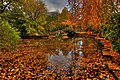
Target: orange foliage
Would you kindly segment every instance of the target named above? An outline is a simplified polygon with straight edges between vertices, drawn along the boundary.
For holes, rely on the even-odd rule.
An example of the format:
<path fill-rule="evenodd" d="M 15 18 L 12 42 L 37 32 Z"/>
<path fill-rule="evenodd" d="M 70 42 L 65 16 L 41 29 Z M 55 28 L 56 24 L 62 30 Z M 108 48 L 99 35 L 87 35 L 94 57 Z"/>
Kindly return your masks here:
<path fill-rule="evenodd" d="M 76 23 L 70 20 L 66 20 L 63 22 L 61 22 L 61 24 L 66 25 L 71 25 L 72 26 L 76 25 Z"/>
<path fill-rule="evenodd" d="M 19 80 L 23 79 L 28 80 L 28 79 L 33 80 L 56 80 L 68 80 L 72 79 L 71 80 L 77 79 L 77 80 L 96 79 L 104 80 L 105 78 L 103 77 L 109 76 L 105 79 L 114 80 L 116 80 L 114 78 L 108 70 L 106 64 L 113 70 L 115 70 L 114 74 L 115 73 L 119 78 L 120 74 L 119 75 L 120 71 L 119 63 L 120 61 L 119 55 L 115 52 L 117 51 L 111 51 L 111 53 L 113 53 L 117 56 L 114 56 L 114 63 L 111 63 L 111 62 L 108 57 L 104 58 L 101 53 L 102 52 L 97 51 L 98 49 L 96 45 L 93 44 L 96 44 L 93 38 L 89 39 L 90 38 L 83 38 L 79 37 L 81 38 L 71 39 L 73 40 L 69 39 L 68 41 L 61 39 L 60 40 L 56 39 L 51 39 L 47 38 L 43 39 L 23 39 L 21 43 L 18 48 L 14 51 L 10 52 L 0 52 L 0 79 L 3 80 Z M 67 54 L 72 48 L 77 49 L 78 46 L 74 43 L 82 39 L 83 43 L 83 46 L 82 51 L 83 51 L 85 56 L 82 57 L 77 54 L 72 54 L 72 57 L 68 59 L 67 58 Z M 57 53 L 55 50 L 59 48 L 61 48 L 66 54 L 65 56 L 61 55 L 57 55 Z M 101 38 L 99 38 L 97 39 L 103 40 L 105 40 Z M 58 62 L 58 64 L 54 64 L 54 62 Z M 71 74 L 72 72 L 72 75 L 68 75 Z M 87 39 L 88 39 L 90 40 L 88 41 Z M 70 61 L 70 62 L 68 61 L 69 59 Z M 59 45 L 54 45 L 57 44 Z M 61 76 L 56 76 L 59 75 Z M 56 55 L 56 59 L 55 57 Z"/>
<path fill-rule="evenodd" d="M 83 16 L 83 18 L 81 22 L 83 23 L 87 23 L 86 22 L 90 25 L 92 25 L 96 28 L 100 28 L 99 23 L 102 21 L 101 16 L 98 15 L 100 15 L 99 4 L 103 3 L 102 2 L 102 0 L 89 0 L 83 3 L 85 4 L 83 7 L 83 12 L 82 10 Z"/>
<path fill-rule="evenodd" d="M 111 13 L 112 11 L 113 13 L 113 8 L 111 8 L 112 5 L 115 9 L 116 7 L 116 12 L 119 12 L 119 6 L 120 0 L 68 0 L 68 4 L 70 5 L 70 11 L 72 15 L 73 19 L 71 19 L 75 21 L 76 22 L 77 20 L 77 24 L 78 24 L 85 28 L 90 26 L 94 26 L 94 28 L 99 29 L 100 27 L 100 23 L 103 23 L 105 20 L 105 18 L 103 22 L 102 16 L 106 18 L 107 21 L 107 16 L 108 18 Z"/>
<path fill-rule="evenodd" d="M 75 21 L 76 20 L 78 25 L 79 24 L 82 26 L 92 25 L 93 26 L 96 28 L 100 28 L 99 24 L 102 20 L 100 15 L 102 15 L 100 12 L 100 4 L 102 4 L 103 0 L 71 0 L 73 1 L 69 0 L 68 1 L 69 5 L 71 5 L 75 4 L 75 6 L 72 6 L 71 11 L 71 13 Z M 80 17 L 81 15 L 81 19 Z"/>

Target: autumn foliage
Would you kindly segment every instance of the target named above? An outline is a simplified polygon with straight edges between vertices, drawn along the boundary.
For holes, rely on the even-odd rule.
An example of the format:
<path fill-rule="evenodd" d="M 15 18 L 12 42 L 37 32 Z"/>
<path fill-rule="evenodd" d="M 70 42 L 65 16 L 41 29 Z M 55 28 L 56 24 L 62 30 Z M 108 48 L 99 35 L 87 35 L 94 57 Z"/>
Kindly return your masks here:
<path fill-rule="evenodd" d="M 120 4 L 120 0 L 68 0 L 69 8 L 64 7 L 61 13 L 57 12 L 47 12 L 44 2 L 41 2 L 44 0 L 21 0 L 21 2 L 18 0 L 0 0 L 0 29 L 0 80 L 58 80 L 119 80 L 120 76 L 120 54 L 118 54 L 120 51 L 120 16 L 118 6 Z M 89 30 L 92 26 L 93 30 Z M 10 49 L 15 48 L 15 51 Z M 20 37 L 21 34 L 22 40 Z M 19 34 L 20 31 L 20 36 Z"/>
<path fill-rule="evenodd" d="M 105 19 L 103 17 L 103 15 L 107 15 L 105 16 L 104 17 L 105 17 L 109 16 L 112 12 L 114 8 L 115 7 L 111 8 L 111 6 L 116 6 L 119 1 L 117 0 L 118 1 L 113 0 L 115 1 L 109 0 L 68 0 L 68 4 L 70 5 L 70 11 L 72 15 L 72 16 L 76 22 L 78 24 L 85 28 L 87 28 L 89 26 L 94 26 L 95 29 L 100 29 L 101 24 L 100 26 L 100 24 L 104 22 Z M 107 6 L 109 5 L 110 7 Z"/>

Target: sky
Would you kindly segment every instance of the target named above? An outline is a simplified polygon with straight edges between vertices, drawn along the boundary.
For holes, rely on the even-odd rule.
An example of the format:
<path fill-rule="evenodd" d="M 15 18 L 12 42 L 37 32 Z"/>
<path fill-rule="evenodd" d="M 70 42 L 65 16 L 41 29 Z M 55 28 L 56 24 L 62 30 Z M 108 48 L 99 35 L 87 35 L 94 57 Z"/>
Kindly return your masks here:
<path fill-rule="evenodd" d="M 67 0 L 44 0 L 44 1 L 49 12 L 55 11 L 58 10 L 61 12 L 63 8 L 67 5 Z"/>

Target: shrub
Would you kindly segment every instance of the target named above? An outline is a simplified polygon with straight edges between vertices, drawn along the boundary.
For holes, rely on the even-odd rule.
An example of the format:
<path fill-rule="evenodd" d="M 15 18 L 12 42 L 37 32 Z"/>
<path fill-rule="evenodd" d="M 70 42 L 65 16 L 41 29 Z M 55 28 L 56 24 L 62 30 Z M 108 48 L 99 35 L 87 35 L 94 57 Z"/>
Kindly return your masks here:
<path fill-rule="evenodd" d="M 27 35 L 32 36 L 38 36 L 39 35 L 36 29 L 32 28 L 28 28 L 27 31 Z"/>
<path fill-rule="evenodd" d="M 16 46 L 16 44 L 18 44 L 20 39 L 19 34 L 16 30 L 9 25 L 8 22 L 4 21 L 3 20 L 0 24 L 0 49 L 10 50 L 15 48 Z"/>

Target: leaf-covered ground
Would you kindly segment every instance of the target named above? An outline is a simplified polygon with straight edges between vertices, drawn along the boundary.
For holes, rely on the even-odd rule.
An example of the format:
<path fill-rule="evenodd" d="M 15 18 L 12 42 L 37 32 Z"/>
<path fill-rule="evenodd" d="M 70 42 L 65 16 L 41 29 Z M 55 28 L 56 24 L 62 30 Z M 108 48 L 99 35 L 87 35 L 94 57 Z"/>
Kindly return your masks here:
<path fill-rule="evenodd" d="M 37 80 L 35 79 L 42 80 L 54 80 L 52 79 L 59 80 L 102 80 L 115 80 L 117 74 L 117 77 L 120 77 L 120 73 L 119 69 L 115 70 L 117 69 L 111 71 L 108 66 L 113 63 L 111 59 L 111 58 L 103 56 L 102 52 L 101 52 L 100 48 L 97 43 L 96 40 L 89 38 L 91 39 L 85 40 L 88 38 L 84 38 L 68 39 L 64 39 L 57 38 L 59 39 L 23 39 L 21 42 L 21 43 L 17 49 L 11 52 L 0 52 L 0 79 L 10 79 L 14 80 L 23 79 L 28 79 Z M 72 60 L 69 66 L 66 67 L 67 63 L 64 65 L 54 64 L 50 63 L 49 58 L 48 56 L 57 55 L 56 49 L 60 49 L 59 48 L 64 52 L 64 56 L 67 56 L 69 52 L 72 49 L 78 49 L 78 46 L 74 45 L 80 40 L 84 41 L 83 42 L 82 49 L 83 54 L 84 52 L 84 56 L 82 57 L 77 54 L 76 54 L 71 58 Z M 119 55 L 118 58 L 114 59 L 114 65 L 118 65 L 117 66 L 116 68 L 120 68 L 118 66 L 120 65 L 118 61 L 119 61 Z M 57 60 L 59 61 L 63 62 L 61 60 Z M 50 66 L 54 68 L 49 68 Z M 57 67 L 54 66 L 57 65 Z"/>

